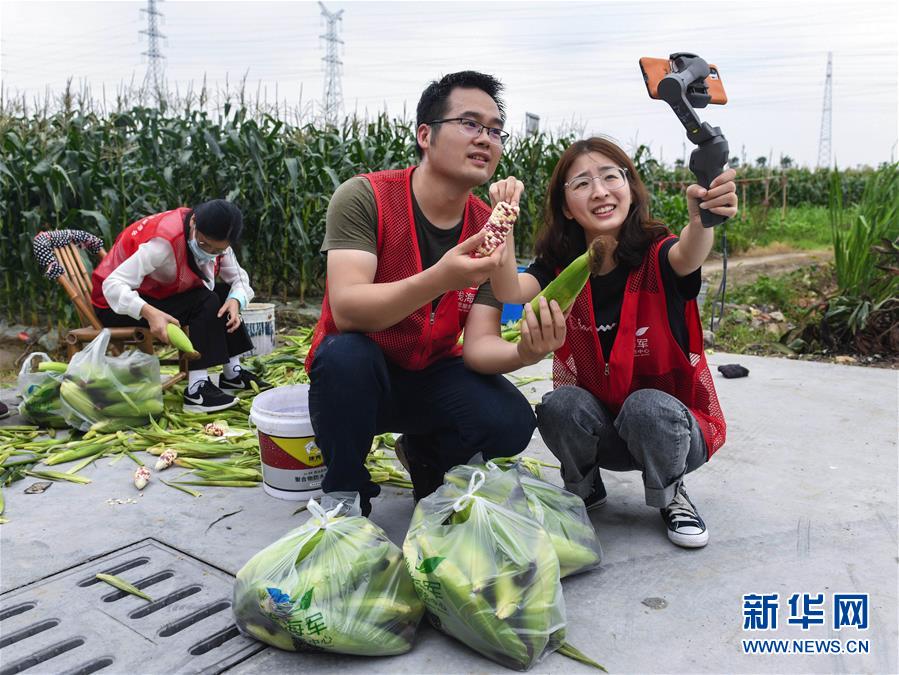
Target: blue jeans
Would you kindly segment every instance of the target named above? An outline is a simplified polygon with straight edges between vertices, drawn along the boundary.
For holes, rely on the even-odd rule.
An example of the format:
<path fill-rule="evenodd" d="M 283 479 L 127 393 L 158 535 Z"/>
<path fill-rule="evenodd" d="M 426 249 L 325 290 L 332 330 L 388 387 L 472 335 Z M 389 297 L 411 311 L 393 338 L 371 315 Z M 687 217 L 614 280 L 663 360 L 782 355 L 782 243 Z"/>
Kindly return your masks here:
<path fill-rule="evenodd" d="M 536 410 L 541 435 L 550 450 L 560 460 L 562 476 L 566 489 L 584 498 L 589 497 L 596 473 L 600 468 L 616 471 L 638 470 L 642 471 L 646 505 L 663 508 L 669 504 L 685 474 L 696 469 L 707 461 L 706 445 L 697 421 L 687 407 L 676 398 L 662 391 L 651 389 L 636 390 L 626 398 L 618 415 L 614 417 L 601 402 L 587 390 L 576 386 L 563 386 L 546 394 Z"/>
<path fill-rule="evenodd" d="M 323 484 L 323 492 L 359 491 L 364 511 L 369 505 L 370 499 L 380 493 L 380 486 L 372 482 L 364 463 L 375 434 L 397 432 L 426 439 L 427 461 L 442 472 L 467 461 L 479 451 L 487 458 L 517 455 L 528 445 L 537 424 L 529 402 L 514 385 L 501 375 L 484 375 L 470 371 L 458 357 L 441 360 L 420 371 L 405 370 L 388 361 L 377 344 L 362 333 L 343 333 L 325 337 L 318 347 L 310 372 L 309 408 L 317 444 L 328 468 Z"/>

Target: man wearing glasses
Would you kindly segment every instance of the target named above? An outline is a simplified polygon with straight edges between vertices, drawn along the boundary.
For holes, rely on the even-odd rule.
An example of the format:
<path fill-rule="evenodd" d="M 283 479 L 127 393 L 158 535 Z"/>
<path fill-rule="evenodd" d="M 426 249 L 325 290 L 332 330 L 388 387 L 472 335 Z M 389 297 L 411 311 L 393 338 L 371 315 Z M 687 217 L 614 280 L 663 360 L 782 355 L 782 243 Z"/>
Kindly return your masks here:
<path fill-rule="evenodd" d="M 470 372 L 462 362 L 458 340 L 472 303 L 500 304 L 477 289 L 501 263 L 502 247 L 483 259 L 469 255 L 483 240 L 482 228 L 492 210 L 470 192 L 492 178 L 507 138 L 500 82 L 488 75 L 466 70 L 446 76 L 425 88 L 417 107 L 417 151 L 421 161 L 418 166 L 357 176 L 340 185 L 330 201 L 322 250 L 328 253 L 326 295 L 306 365 L 311 381 L 309 405 L 313 427 L 328 468 L 322 487 L 325 492 L 359 491 L 364 515 L 370 513 L 370 500 L 381 492 L 363 465 L 375 433 L 402 432 L 397 453 L 412 476 L 415 498 L 423 498 L 440 486 L 445 471 L 481 452 L 485 458 L 516 455 L 526 447 L 535 428 L 535 418 L 525 397 L 503 377 Z M 491 186 L 491 199 L 517 204 L 524 186 L 512 176 Z"/>

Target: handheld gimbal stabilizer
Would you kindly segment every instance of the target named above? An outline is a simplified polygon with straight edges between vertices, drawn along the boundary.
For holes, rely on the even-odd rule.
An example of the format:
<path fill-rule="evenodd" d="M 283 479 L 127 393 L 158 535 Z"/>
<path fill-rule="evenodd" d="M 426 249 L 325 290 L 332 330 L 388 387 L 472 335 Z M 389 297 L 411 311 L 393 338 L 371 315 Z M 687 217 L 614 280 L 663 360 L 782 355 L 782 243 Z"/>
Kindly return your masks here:
<path fill-rule="evenodd" d="M 694 108 L 703 108 L 707 106 L 711 98 L 704 80 L 710 75 L 710 68 L 707 62 L 694 54 L 684 53 L 670 54 L 671 72 L 658 83 L 658 96 L 669 104 L 687 131 L 687 138 L 698 147 L 691 152 L 689 167 L 702 187 L 707 188 L 714 179 L 723 172 L 729 153 L 729 146 L 719 127 L 712 127 L 706 122 L 701 122 Z M 712 227 L 723 223 L 727 218 L 701 209 L 701 221 L 705 227 Z"/>

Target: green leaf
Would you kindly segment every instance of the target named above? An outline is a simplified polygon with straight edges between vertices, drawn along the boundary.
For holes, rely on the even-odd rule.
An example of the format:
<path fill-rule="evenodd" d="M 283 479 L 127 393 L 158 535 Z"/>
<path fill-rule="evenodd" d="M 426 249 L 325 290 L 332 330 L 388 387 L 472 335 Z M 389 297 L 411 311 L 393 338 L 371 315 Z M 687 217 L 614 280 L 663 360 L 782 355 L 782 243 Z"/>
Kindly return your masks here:
<path fill-rule="evenodd" d="M 314 589 L 310 588 L 301 598 L 299 606 L 301 610 L 305 610 L 309 608 L 311 604 Z"/>
<path fill-rule="evenodd" d="M 416 569 L 420 572 L 426 574 L 431 574 L 446 557 L 441 556 L 437 556 L 425 559 L 424 559 Z"/>
<path fill-rule="evenodd" d="M 93 218 L 96 222 L 105 240 L 109 242 L 113 240 L 113 238 L 108 220 L 101 212 L 91 210 L 79 209 L 79 213 L 83 216 Z"/>
<path fill-rule="evenodd" d="M 120 590 L 144 599 L 148 601 L 152 601 L 151 597 L 144 593 L 135 586 L 124 580 L 114 575 L 98 573 L 96 574 L 96 578 L 109 584 Z"/>

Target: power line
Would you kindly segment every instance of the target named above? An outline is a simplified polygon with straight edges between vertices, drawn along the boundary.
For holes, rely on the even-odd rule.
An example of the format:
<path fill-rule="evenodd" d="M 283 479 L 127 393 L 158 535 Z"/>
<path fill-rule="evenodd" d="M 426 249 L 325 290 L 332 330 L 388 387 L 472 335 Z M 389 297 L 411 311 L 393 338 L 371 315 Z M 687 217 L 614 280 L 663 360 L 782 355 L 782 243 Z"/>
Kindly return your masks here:
<path fill-rule="evenodd" d="M 163 97 L 164 81 L 164 59 L 159 46 L 159 39 L 166 37 L 158 30 L 159 18 L 163 16 L 156 8 L 156 4 L 163 0 L 147 0 L 147 8 L 140 11 L 147 14 L 147 29 L 138 32 L 147 35 L 148 41 L 148 51 L 141 53 L 148 58 L 147 69 L 143 85 L 145 89 L 153 91 L 159 100 Z"/>
<path fill-rule="evenodd" d="M 327 32 L 319 37 L 325 40 L 326 55 L 323 59 L 324 69 L 323 116 L 326 122 L 335 125 L 337 124 L 342 106 L 341 68 L 342 64 L 338 57 L 337 45 L 344 42 L 337 37 L 337 25 L 342 19 L 343 9 L 333 13 L 328 11 L 323 3 L 318 1 L 322 15 L 327 20 Z"/>
<path fill-rule="evenodd" d="M 820 167 L 828 167 L 830 163 L 831 153 L 831 134 L 832 118 L 831 114 L 832 106 L 832 52 L 828 52 L 825 85 L 822 112 L 817 165 Z"/>

